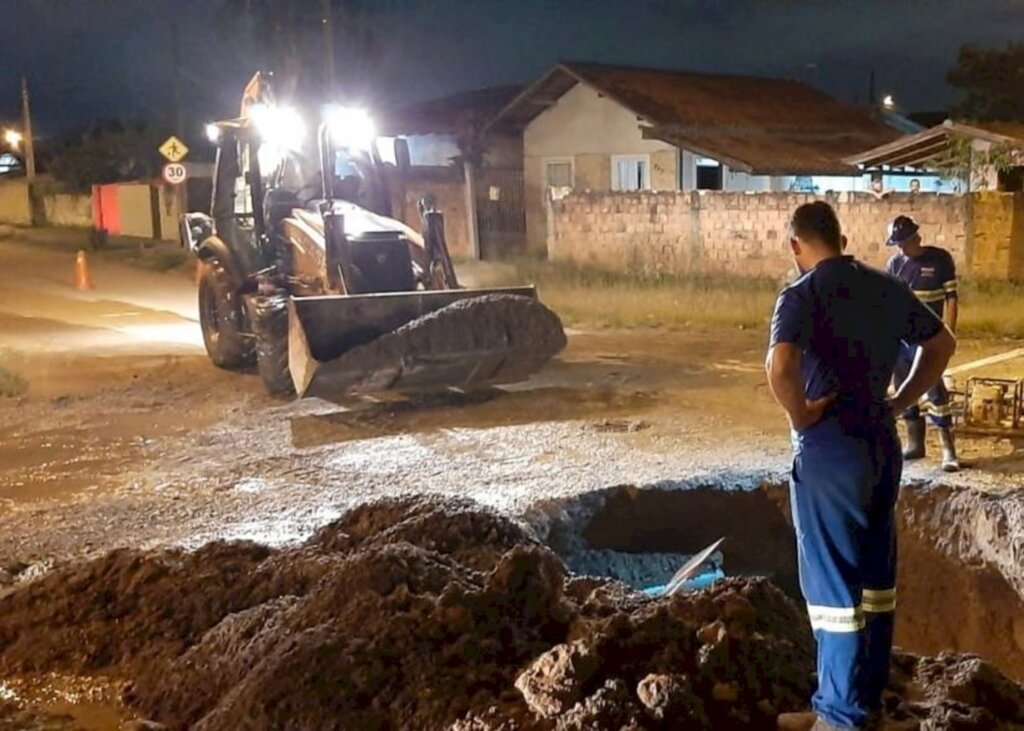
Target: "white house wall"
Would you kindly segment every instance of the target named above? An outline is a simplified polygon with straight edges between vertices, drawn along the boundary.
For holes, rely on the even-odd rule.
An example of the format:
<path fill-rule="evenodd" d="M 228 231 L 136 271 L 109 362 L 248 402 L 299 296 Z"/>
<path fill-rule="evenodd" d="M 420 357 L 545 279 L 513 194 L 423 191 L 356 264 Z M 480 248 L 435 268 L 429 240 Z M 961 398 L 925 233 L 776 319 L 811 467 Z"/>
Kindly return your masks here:
<path fill-rule="evenodd" d="M 732 171 L 727 166 L 723 166 L 723 190 L 734 192 L 750 191 L 755 192 L 767 192 L 780 189 L 776 183 L 781 179 L 765 176 L 751 175 L 745 172 Z"/>
<path fill-rule="evenodd" d="M 546 237 L 545 165 L 549 162 L 567 162 L 572 164 L 574 189 L 611 190 L 611 156 L 616 155 L 650 155 L 652 187 L 663 190 L 676 190 L 679 184 L 678 153 L 675 147 L 661 141 L 644 139 L 640 130 L 640 122 L 634 114 L 616 102 L 602 96 L 589 86 L 578 84 L 526 126 L 523 136 L 524 173 L 528 245 L 534 251 L 544 251 Z"/>
<path fill-rule="evenodd" d="M 589 86 L 578 84 L 531 122 L 524 131 L 524 152 L 527 157 L 554 157 L 584 154 L 622 155 L 641 154 L 675 149 L 663 141 L 643 139 L 639 127 L 640 123 L 634 114 L 616 102 L 602 96 Z"/>
<path fill-rule="evenodd" d="M 536 253 L 545 251 L 547 235 L 546 164 L 551 163 L 572 164 L 572 188 L 576 190 L 609 191 L 612 185 L 612 157 L 616 155 L 648 156 L 651 188 L 660 191 L 693 190 L 696 185 L 695 154 L 658 140 L 644 139 L 640 130 L 641 122 L 634 113 L 580 82 L 525 127 L 523 134 L 523 152 L 528 248 Z M 786 192 L 792 190 L 797 178 L 793 176 L 752 175 L 730 169 L 723 164 L 722 187 L 727 192 Z M 813 176 L 811 182 L 819 193 L 870 190 L 870 176 Z M 955 187 L 948 181 L 940 181 L 934 176 L 921 174 L 922 192 L 947 192 Z M 910 177 L 885 175 L 884 184 L 887 189 L 902 191 L 909 190 Z"/>

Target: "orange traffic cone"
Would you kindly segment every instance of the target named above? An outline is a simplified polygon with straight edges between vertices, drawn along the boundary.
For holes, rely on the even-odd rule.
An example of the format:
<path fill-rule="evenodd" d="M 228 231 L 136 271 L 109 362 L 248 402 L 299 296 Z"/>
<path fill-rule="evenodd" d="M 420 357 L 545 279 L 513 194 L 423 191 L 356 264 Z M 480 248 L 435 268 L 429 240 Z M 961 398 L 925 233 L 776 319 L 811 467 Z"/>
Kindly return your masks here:
<path fill-rule="evenodd" d="M 76 257 L 74 284 L 75 289 L 81 291 L 85 291 L 93 289 L 93 285 L 90 273 L 86 252 L 80 249 Z"/>

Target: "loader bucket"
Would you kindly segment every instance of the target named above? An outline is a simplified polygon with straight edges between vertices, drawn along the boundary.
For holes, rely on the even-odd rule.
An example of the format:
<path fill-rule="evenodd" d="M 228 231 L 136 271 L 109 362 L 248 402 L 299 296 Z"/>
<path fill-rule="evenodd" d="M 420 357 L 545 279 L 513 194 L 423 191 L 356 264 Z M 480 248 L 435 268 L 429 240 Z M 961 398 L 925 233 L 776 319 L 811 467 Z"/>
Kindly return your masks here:
<path fill-rule="evenodd" d="M 296 297 L 289 300 L 289 366 L 297 394 L 331 399 L 368 392 L 434 390 L 447 387 L 465 388 L 526 380 L 565 346 L 566 338 L 556 315 L 539 303 L 533 286 L 512 288 L 424 291 L 345 296 Z"/>

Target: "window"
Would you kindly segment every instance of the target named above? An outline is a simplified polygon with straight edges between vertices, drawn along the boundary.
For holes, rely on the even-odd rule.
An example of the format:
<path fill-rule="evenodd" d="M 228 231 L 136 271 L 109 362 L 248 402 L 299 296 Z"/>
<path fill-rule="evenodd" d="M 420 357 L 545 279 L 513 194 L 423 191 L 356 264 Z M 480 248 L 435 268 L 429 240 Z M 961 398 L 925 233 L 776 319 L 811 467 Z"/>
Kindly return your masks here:
<path fill-rule="evenodd" d="M 796 176 L 788 189 L 793 192 L 814 193 L 816 192 L 816 187 L 811 176 Z"/>
<path fill-rule="evenodd" d="M 649 156 L 612 156 L 612 173 L 611 188 L 616 191 L 630 191 L 645 190 L 650 188 L 650 169 Z"/>
<path fill-rule="evenodd" d="M 252 149 L 248 144 L 240 146 L 238 174 L 234 182 L 235 195 L 234 200 L 234 214 L 239 215 L 252 214 L 252 194 L 250 157 Z"/>
<path fill-rule="evenodd" d="M 718 161 L 709 158 L 697 157 L 695 160 L 695 188 L 698 190 L 722 190 L 723 186 L 723 182 L 722 167 Z"/>
<path fill-rule="evenodd" d="M 547 188 L 573 187 L 573 164 L 571 160 L 552 160 L 546 162 L 545 175 L 545 184 Z"/>
<path fill-rule="evenodd" d="M 16 172 L 21 170 L 21 161 L 11 153 L 5 153 L 0 155 L 0 175 Z"/>

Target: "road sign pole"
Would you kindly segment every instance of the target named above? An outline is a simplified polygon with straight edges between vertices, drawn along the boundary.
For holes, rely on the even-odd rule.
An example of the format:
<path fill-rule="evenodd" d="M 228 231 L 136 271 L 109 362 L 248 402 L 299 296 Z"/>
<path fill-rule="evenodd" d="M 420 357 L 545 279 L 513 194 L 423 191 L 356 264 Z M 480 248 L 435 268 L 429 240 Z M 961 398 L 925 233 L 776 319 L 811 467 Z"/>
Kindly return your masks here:
<path fill-rule="evenodd" d="M 159 147 L 159 151 L 168 161 L 162 171 L 163 180 L 174 188 L 174 202 L 177 209 L 176 213 L 178 217 L 187 210 L 187 190 L 183 183 L 187 180 L 188 174 L 187 169 L 183 162 L 189 151 L 187 146 L 177 137 L 172 135 Z"/>

